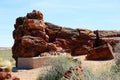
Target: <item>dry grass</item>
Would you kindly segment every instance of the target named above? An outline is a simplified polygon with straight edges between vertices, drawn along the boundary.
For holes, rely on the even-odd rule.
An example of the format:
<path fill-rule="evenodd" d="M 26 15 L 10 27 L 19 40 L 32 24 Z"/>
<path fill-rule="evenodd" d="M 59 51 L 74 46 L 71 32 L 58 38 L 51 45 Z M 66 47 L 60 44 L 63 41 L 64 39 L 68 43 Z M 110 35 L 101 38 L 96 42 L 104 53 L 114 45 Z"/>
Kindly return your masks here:
<path fill-rule="evenodd" d="M 0 50 L 0 61 L 6 61 L 6 60 L 11 62 L 13 67 L 14 65 L 15 67 L 15 61 L 12 57 L 12 53 L 11 49 L 2 49 L 4 50 Z"/>

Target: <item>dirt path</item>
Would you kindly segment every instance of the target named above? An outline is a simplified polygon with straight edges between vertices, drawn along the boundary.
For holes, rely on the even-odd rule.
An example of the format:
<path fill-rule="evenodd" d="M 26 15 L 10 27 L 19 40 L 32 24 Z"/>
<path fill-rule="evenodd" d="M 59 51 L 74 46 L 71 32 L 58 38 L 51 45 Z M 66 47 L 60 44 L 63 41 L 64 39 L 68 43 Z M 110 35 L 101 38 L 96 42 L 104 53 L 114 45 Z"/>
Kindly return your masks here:
<path fill-rule="evenodd" d="M 73 58 L 77 58 L 81 60 L 83 66 L 86 66 L 93 70 L 94 73 L 99 72 L 99 71 L 107 66 L 111 65 L 112 63 L 113 65 L 113 60 L 101 61 L 93 61 L 85 60 L 85 56 L 78 56 Z M 14 76 L 18 76 L 16 77 L 20 78 L 20 80 L 36 80 L 38 76 L 38 74 L 44 69 L 42 68 L 35 68 L 37 69 L 25 70 L 18 70 L 18 72 L 12 72 L 13 77 Z"/>

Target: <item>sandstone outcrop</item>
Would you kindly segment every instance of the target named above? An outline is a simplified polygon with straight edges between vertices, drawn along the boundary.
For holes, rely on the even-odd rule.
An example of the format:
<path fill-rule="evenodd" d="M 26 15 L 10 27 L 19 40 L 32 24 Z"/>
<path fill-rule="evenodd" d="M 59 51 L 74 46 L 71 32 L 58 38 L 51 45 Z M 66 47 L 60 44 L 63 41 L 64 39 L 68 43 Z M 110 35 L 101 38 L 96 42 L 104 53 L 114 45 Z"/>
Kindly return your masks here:
<path fill-rule="evenodd" d="M 114 46 L 120 39 L 119 40 L 120 35 L 120 31 L 102 31 L 98 30 L 94 31 L 86 29 L 79 29 L 81 28 L 75 29 L 69 28 L 56 25 L 53 24 L 48 22 L 44 22 L 43 18 L 43 14 L 39 11 L 33 10 L 33 12 L 28 13 L 26 16 L 22 17 L 18 17 L 14 26 L 13 36 L 14 40 L 14 44 L 12 48 L 13 57 L 17 62 L 17 58 L 20 57 L 33 57 L 41 55 L 42 56 L 47 55 L 47 56 L 51 53 L 56 53 L 54 54 L 61 52 L 67 52 L 72 54 L 73 55 L 80 55 L 89 54 L 89 50 L 93 50 L 94 53 L 95 48 L 103 45 L 109 43 L 114 49 Z M 98 57 L 98 59 L 102 59 L 100 58 Z M 107 49 L 109 49 L 108 47 Z"/>

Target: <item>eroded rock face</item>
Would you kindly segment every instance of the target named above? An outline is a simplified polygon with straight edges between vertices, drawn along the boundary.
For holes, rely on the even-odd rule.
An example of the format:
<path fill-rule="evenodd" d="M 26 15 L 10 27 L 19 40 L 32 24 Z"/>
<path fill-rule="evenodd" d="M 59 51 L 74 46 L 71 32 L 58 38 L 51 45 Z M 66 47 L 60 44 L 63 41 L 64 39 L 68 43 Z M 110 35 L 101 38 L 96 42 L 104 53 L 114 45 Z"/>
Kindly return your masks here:
<path fill-rule="evenodd" d="M 109 43 L 114 47 L 114 46 L 119 40 L 118 38 L 110 39 L 114 37 L 119 37 L 119 31 L 115 32 L 115 31 L 108 32 L 108 34 L 107 35 L 107 31 L 98 31 L 100 30 L 93 31 L 86 29 L 76 29 L 68 28 L 52 24 L 53 23 L 44 22 L 43 18 L 43 14 L 39 11 L 37 11 L 33 10 L 33 12 L 27 13 L 27 15 L 23 17 L 18 17 L 14 26 L 15 30 L 13 32 L 14 44 L 12 48 L 13 57 L 17 62 L 17 58 L 20 57 L 33 57 L 41 55 L 49 55 L 49 53 L 53 53 L 66 52 L 70 53 L 73 55 L 81 55 L 88 54 L 91 49 L 94 51 L 95 48 L 103 45 Z"/>

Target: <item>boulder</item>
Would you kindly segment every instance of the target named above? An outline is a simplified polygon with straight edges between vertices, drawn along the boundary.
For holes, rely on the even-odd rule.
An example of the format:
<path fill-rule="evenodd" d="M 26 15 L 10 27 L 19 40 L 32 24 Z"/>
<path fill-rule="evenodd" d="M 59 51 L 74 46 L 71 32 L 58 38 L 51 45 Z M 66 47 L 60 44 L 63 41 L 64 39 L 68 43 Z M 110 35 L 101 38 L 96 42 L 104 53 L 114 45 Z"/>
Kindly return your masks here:
<path fill-rule="evenodd" d="M 22 40 L 16 40 L 12 48 L 13 55 L 13 59 L 14 57 L 16 61 L 18 57 L 33 57 L 37 56 L 42 52 L 43 52 L 47 49 L 47 45 L 46 41 L 39 37 L 25 36 L 24 36 L 20 39 Z"/>
<path fill-rule="evenodd" d="M 91 49 L 91 47 L 87 47 L 87 45 L 83 45 L 81 46 L 75 47 L 72 52 L 72 54 L 73 56 L 82 55 L 88 54 L 89 49 Z"/>
<path fill-rule="evenodd" d="M 7 79 L 8 75 L 7 77 L 8 73 L 9 72 L 0 72 L 0 80 L 4 80 Z M 10 74 L 10 76 L 11 76 L 11 75 Z"/>
<path fill-rule="evenodd" d="M 27 13 L 26 18 L 31 19 L 36 19 L 43 20 L 43 14 L 39 11 L 34 10 L 30 13 Z"/>
<path fill-rule="evenodd" d="M 57 25 L 55 25 L 51 23 L 46 22 L 46 24 L 45 22 L 46 27 L 45 31 L 48 36 L 49 36 L 49 42 L 54 42 L 59 31 L 61 31 L 62 27 Z"/>
<path fill-rule="evenodd" d="M 36 37 L 28 36 L 24 36 L 23 35 L 22 40 L 21 42 L 22 46 L 28 47 L 33 46 L 42 46 L 46 45 L 46 41 L 45 41 L 40 37 Z"/>
<path fill-rule="evenodd" d="M 20 80 L 20 79 L 16 77 L 11 75 L 10 73 L 6 72 L 0 72 L 0 80 Z"/>
<path fill-rule="evenodd" d="M 30 30 L 38 30 L 45 31 L 45 27 L 46 27 L 43 20 L 31 19 L 25 19 L 25 20 L 23 24 L 23 27 L 24 25 L 25 29 Z"/>
<path fill-rule="evenodd" d="M 22 57 L 32 57 L 37 56 L 42 52 L 43 52 L 47 49 L 47 45 L 46 40 L 45 42 L 42 38 L 38 37 L 27 36 L 23 36 L 22 39 L 21 44 L 22 48 L 21 52 L 19 56 Z"/>
<path fill-rule="evenodd" d="M 16 20 L 16 24 L 14 24 L 14 28 L 16 29 L 20 26 L 18 25 L 22 25 L 24 23 L 25 17 L 18 17 Z"/>
<path fill-rule="evenodd" d="M 67 79 L 70 80 L 68 79 L 72 80 L 70 79 L 75 80 L 85 80 L 85 79 L 82 67 L 80 66 L 82 65 L 77 65 L 79 66 L 74 66 L 69 68 L 69 70 L 68 70 L 64 73 L 64 77 L 62 78 Z"/>
<path fill-rule="evenodd" d="M 72 45 L 73 46 L 74 46 L 72 49 L 72 55 L 83 55 L 88 54 L 88 51 L 95 46 L 93 45 L 94 43 L 94 41 L 92 40 L 81 40 L 77 41 L 79 40 L 75 40 L 70 42 Z"/>
<path fill-rule="evenodd" d="M 89 60 L 109 60 L 114 58 L 112 48 L 110 44 L 106 44 L 92 49 L 90 51 L 89 49 L 89 54 L 87 54 L 86 59 Z"/>
<path fill-rule="evenodd" d="M 46 32 L 39 30 L 30 30 L 29 33 L 30 36 L 39 37 L 41 37 L 43 39 L 47 42 L 49 41 L 49 37 L 46 33 Z"/>
<path fill-rule="evenodd" d="M 48 43 L 47 45 L 47 49 L 48 53 L 50 51 L 57 51 L 57 46 L 56 45 L 52 43 Z"/>
<path fill-rule="evenodd" d="M 16 40 L 20 40 L 22 36 L 24 36 L 26 31 L 25 30 L 23 26 L 24 25 L 20 25 L 17 27 L 18 28 L 14 30 L 13 33 L 13 38 Z"/>

